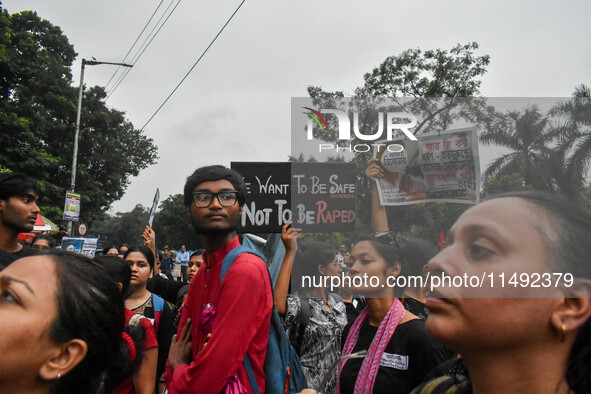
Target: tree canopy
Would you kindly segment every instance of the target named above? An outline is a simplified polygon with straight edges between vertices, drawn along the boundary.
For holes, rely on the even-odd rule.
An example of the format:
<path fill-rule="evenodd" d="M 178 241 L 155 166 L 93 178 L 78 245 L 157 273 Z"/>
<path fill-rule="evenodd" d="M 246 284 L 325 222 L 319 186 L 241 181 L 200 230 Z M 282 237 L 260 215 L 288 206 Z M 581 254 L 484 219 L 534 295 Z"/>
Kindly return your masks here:
<path fill-rule="evenodd" d="M 540 190 L 559 193 L 569 199 L 588 205 L 588 193 L 584 193 L 589 187 L 587 176 L 591 157 L 591 100 L 589 87 L 581 85 L 575 89 L 572 99 L 558 102 L 546 115 L 536 106 L 531 106 L 521 111 L 509 111 L 504 117 L 509 121 L 506 128 L 486 131 L 480 135 L 482 142 L 507 148 L 509 152 L 500 156 L 490 164 L 484 173 L 486 185 L 496 178 L 517 174 L 521 175 L 526 186 Z"/>
<path fill-rule="evenodd" d="M 160 249 L 164 244 L 168 244 L 170 248 L 177 249 L 184 245 L 191 250 L 203 248 L 203 243 L 195 234 L 185 210 L 182 193 L 169 196 L 161 202 L 153 223 L 153 229 L 156 235 L 157 248 Z M 117 214 L 106 218 L 102 221 L 90 226 L 89 231 L 93 236 L 99 236 L 101 240 L 101 246 L 116 245 L 127 243 L 134 245 L 142 244 L 141 236 L 148 222 L 149 210 L 138 203 L 132 211 Z"/>
<path fill-rule="evenodd" d="M 77 54 L 60 28 L 41 18 L 33 10 L 11 15 L 0 6 L 0 130 L 0 164 L 13 171 L 23 172 L 37 179 L 42 187 L 41 211 L 52 221 L 61 221 L 65 193 L 70 184 L 78 87 L 72 86 L 71 66 Z M 138 175 L 141 170 L 157 161 L 157 148 L 150 139 L 132 125 L 125 117 L 125 113 L 108 107 L 105 102 L 106 94 L 102 87 L 95 86 L 84 91 L 82 107 L 76 185 L 76 192 L 81 193 L 81 218 L 89 222 L 102 219 L 104 213 L 114 201 L 122 197 L 132 177 Z"/>
<path fill-rule="evenodd" d="M 364 85 L 355 89 L 351 99 L 346 100 L 343 91 L 328 92 L 317 86 L 308 86 L 308 93 L 315 106 L 322 108 L 337 108 L 345 111 L 358 113 L 359 129 L 376 130 L 378 122 L 377 112 L 409 112 L 418 117 L 418 123 L 414 130 L 414 135 L 447 129 L 459 120 L 469 121 L 495 130 L 500 122 L 498 114 L 479 95 L 480 79 L 485 73 L 490 60 L 489 55 L 477 55 L 478 43 L 472 42 L 465 44 L 458 44 L 449 50 L 441 49 L 430 50 L 410 49 L 386 58 L 382 63 L 364 76 Z M 438 204 L 424 204 L 400 207 L 388 207 L 389 225 L 392 231 L 426 237 L 436 243 L 441 229 L 447 229 L 468 206 L 463 205 L 442 203 Z M 360 231 L 371 232 L 371 210 L 367 203 L 371 200 L 370 183 L 364 174 L 368 161 L 373 156 L 371 152 L 356 152 L 353 159 L 358 165 L 357 190 L 357 214 Z M 325 133 L 319 128 L 314 128 L 314 136 L 327 142 L 338 143 L 338 136 Z M 330 129 L 339 129 L 334 117 L 326 117 Z M 355 139 L 346 143 L 356 144 L 365 142 Z M 293 156 L 302 159 L 297 152 L 292 152 Z"/>

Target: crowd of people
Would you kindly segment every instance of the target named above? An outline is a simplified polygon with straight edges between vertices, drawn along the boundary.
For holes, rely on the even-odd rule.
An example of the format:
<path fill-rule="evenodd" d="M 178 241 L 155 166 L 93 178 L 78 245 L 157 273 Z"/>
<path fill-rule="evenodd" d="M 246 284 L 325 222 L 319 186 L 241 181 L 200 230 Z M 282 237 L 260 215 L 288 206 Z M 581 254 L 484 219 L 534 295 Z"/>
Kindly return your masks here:
<path fill-rule="evenodd" d="M 190 252 L 183 246 L 173 255 L 167 245 L 157 248 L 157 234 L 147 226 L 138 245 L 107 246 L 102 254 L 91 258 L 57 249 L 52 237 L 37 235 L 30 248 L 18 242 L 18 233 L 31 231 L 37 215 L 40 187 L 34 179 L 19 173 L 0 173 L 0 325 L 3 354 L 0 369 L 0 393 L 264 393 L 273 365 L 266 365 L 271 317 L 275 308 L 300 362 L 307 385 L 299 388 L 308 393 L 586 393 L 591 389 L 591 241 L 591 213 L 558 196 L 534 191 L 498 195 L 465 211 L 454 223 L 441 250 L 427 240 L 411 239 L 401 244 L 389 228 L 387 216 L 374 187 L 372 200 L 373 232 L 348 244 L 301 243 L 301 231 L 288 222 L 282 228 L 281 237 L 285 252 L 277 278 L 272 284 L 266 262 L 254 253 L 231 253 L 241 244 L 236 229 L 247 194 L 241 175 L 223 166 L 201 167 L 188 177 L 184 189 L 184 204 L 196 234 L 201 238 L 206 249 Z M 570 274 L 574 281 L 546 286 L 522 286 L 518 289 L 494 288 L 492 281 L 475 288 L 388 285 L 391 278 L 434 275 L 494 277 L 514 274 Z M 377 281 L 351 287 L 303 286 L 295 277 L 341 277 L 354 278 L 373 277 Z M 383 168 L 373 159 L 365 172 L 371 181 L 383 176 Z"/>

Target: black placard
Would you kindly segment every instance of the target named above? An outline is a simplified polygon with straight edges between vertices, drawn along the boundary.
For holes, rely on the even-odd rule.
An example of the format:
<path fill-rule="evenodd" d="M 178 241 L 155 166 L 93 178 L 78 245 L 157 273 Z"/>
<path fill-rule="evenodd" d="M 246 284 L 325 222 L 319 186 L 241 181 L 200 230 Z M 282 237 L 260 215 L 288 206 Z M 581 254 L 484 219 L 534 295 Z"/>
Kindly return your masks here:
<path fill-rule="evenodd" d="M 238 232 L 259 233 L 279 232 L 284 223 L 293 220 L 294 226 L 306 232 L 340 232 L 353 231 L 356 217 L 355 208 L 356 180 L 354 163 L 299 163 L 265 162 L 232 162 L 231 167 L 243 176 L 247 189 L 247 195 Z"/>
<path fill-rule="evenodd" d="M 353 163 L 292 163 L 292 196 L 291 200 L 294 225 L 306 232 L 341 232 L 354 231 L 356 214 L 355 210 L 356 178 L 355 171 L 357 166 Z"/>
<path fill-rule="evenodd" d="M 231 162 L 231 168 L 243 176 L 247 191 L 246 201 L 244 206 L 238 231 L 242 233 L 269 233 L 280 232 L 283 224 L 290 220 L 283 221 L 284 209 L 289 209 L 289 203 L 291 194 L 290 171 L 290 163 L 286 162 Z M 285 218 L 289 219 L 291 214 Z"/>

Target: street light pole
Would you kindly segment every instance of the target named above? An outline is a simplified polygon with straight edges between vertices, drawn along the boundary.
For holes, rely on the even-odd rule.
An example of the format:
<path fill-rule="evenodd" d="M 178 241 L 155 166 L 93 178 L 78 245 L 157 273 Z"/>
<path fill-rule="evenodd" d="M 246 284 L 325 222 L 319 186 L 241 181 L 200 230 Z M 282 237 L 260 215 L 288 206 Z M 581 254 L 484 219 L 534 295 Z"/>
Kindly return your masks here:
<path fill-rule="evenodd" d="M 77 163 L 78 147 L 80 124 L 81 110 L 83 94 L 83 86 L 85 65 L 102 65 L 100 64 L 116 65 L 130 68 L 134 66 L 124 63 L 102 62 L 94 60 L 90 60 L 82 59 L 81 69 L 80 84 L 78 98 L 74 142 L 72 166 L 71 174 L 70 191 L 74 192 L 75 190 L 76 173 Z M 73 226 L 72 221 L 68 221 L 67 233 L 71 236 L 72 234 Z"/>

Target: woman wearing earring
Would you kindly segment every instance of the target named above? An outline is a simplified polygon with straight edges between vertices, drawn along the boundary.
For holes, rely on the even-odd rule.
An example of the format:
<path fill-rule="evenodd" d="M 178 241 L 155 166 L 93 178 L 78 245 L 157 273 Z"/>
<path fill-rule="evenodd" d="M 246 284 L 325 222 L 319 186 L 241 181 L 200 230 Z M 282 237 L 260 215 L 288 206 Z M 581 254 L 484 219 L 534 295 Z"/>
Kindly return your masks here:
<path fill-rule="evenodd" d="M 429 262 L 430 275 L 469 276 L 485 275 L 487 279 L 481 288 L 436 287 L 426 301 L 430 312 L 426 328 L 435 337 L 462 355 L 468 366 L 470 376 L 441 377 L 417 389 L 415 393 L 502 393 L 508 392 L 553 393 L 588 393 L 591 385 L 591 267 L 588 260 L 591 255 L 591 214 L 558 196 L 533 191 L 501 195 L 469 209 L 458 219 L 449 232 L 444 249 Z"/>

